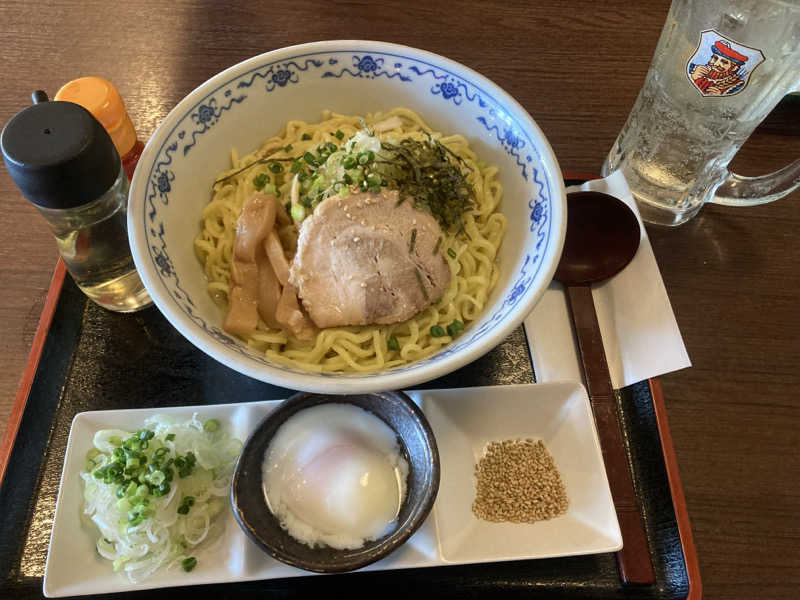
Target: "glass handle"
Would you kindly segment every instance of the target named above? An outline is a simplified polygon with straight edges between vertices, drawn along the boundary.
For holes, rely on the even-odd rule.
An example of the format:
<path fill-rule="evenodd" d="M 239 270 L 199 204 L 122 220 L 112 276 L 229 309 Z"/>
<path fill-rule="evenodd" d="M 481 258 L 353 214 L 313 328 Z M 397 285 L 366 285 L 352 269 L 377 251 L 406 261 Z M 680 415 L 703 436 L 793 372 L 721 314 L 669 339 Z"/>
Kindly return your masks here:
<path fill-rule="evenodd" d="M 724 182 L 719 186 L 710 202 L 726 205 L 739 206 L 750 206 L 774 201 L 787 195 L 796 189 L 800 188 L 800 159 L 779 170 L 769 174 L 753 177 L 746 177 L 730 172 Z"/>

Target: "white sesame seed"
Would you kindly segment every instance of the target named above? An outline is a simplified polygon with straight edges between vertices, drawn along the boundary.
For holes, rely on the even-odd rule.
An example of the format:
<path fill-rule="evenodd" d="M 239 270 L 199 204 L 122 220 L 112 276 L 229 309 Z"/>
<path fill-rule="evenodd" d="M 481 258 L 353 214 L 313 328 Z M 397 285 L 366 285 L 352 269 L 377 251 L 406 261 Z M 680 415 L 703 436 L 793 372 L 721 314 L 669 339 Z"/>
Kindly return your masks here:
<path fill-rule="evenodd" d="M 528 439 L 493 442 L 487 445 L 485 453 L 475 468 L 477 484 L 476 496 L 471 509 L 477 517 L 487 521 L 502 522 L 529 523 L 555 517 L 567 511 L 568 501 L 563 483 L 552 458 L 543 443 Z"/>

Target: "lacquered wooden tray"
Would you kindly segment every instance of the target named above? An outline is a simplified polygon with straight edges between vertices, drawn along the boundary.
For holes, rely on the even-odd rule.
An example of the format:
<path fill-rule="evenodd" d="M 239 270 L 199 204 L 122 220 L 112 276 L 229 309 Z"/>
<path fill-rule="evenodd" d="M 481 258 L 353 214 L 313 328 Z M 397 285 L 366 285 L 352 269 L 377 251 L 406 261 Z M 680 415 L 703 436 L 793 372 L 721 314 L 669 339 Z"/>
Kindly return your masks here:
<path fill-rule="evenodd" d="M 245 377 L 212 360 L 185 340 L 154 307 L 131 315 L 116 315 L 98 307 L 84 297 L 58 262 L 29 358 L 0 449 L 0 598 L 41 598 L 42 578 L 69 426 L 75 414 L 86 410 L 212 404 L 284 398 L 293 392 Z M 492 595 L 556 598 L 700 598 L 701 590 L 699 570 L 659 383 L 654 379 L 621 390 L 619 407 L 634 483 L 642 508 L 656 581 L 654 585 L 621 585 L 613 553 L 567 558 L 310 577 L 127 593 L 121 597 L 174 598 L 220 597 L 245 598 L 361 595 L 426 593 L 437 597 L 480 598 Z M 535 377 L 524 331 L 520 328 L 489 354 L 454 373 L 421 387 L 440 388 L 534 382 Z"/>

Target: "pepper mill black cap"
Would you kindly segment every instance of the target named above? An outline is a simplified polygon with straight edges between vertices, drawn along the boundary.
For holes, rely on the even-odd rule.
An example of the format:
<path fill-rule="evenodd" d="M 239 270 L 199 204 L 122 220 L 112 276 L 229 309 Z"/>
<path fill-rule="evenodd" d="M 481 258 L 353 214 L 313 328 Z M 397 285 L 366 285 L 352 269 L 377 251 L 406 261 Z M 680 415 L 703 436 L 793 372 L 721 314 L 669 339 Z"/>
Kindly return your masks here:
<path fill-rule="evenodd" d="M 107 191 L 119 176 L 121 165 L 119 156 L 107 131 L 86 109 L 74 103 L 59 101 L 46 101 L 46 95 L 37 91 L 33 97 L 38 102 L 17 113 L 4 127 L 0 139 L 3 159 L 10 176 L 26 198 L 37 206 L 54 209 L 69 209 L 91 202 Z"/>

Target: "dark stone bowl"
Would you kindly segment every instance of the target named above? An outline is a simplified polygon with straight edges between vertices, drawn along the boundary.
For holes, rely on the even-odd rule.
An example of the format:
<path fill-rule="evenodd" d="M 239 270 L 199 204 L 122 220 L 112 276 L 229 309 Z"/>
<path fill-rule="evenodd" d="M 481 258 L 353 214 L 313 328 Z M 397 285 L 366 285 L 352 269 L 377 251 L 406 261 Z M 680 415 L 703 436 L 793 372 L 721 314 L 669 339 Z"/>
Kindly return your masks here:
<path fill-rule="evenodd" d="M 401 392 L 383 392 L 380 393 L 343 396 L 301 393 L 294 395 L 266 417 L 245 444 L 234 471 L 231 492 L 231 502 L 235 518 L 248 536 L 268 554 L 285 563 L 304 570 L 325 573 L 345 572 L 361 568 L 386 556 L 404 543 L 423 522 L 431 510 L 438 491 L 440 476 L 440 467 L 437 445 L 430 426 L 422 412 L 407 395 Z M 381 538 L 367 542 L 360 548 L 353 550 L 339 550 L 324 546 L 310 547 L 294 539 L 282 527 L 267 506 L 262 485 L 262 463 L 268 446 L 277 429 L 297 411 L 324 403 L 344 403 L 359 406 L 383 420 L 398 435 L 402 454 L 409 466 L 406 496 L 399 512 L 396 529 Z"/>

